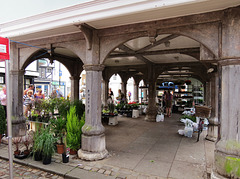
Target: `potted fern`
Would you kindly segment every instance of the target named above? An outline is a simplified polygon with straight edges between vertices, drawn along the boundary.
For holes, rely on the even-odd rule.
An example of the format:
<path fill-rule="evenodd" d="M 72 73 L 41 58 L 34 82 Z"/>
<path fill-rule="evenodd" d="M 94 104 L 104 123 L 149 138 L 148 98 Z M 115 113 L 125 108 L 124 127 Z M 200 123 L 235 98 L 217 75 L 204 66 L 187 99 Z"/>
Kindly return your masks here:
<path fill-rule="evenodd" d="M 75 106 L 71 106 L 69 111 L 67 115 L 67 144 L 70 149 L 70 154 L 76 154 L 78 149 L 80 148 L 81 144 L 81 136 L 82 132 L 81 129 L 84 124 L 83 120 L 85 119 L 84 114 L 80 122 L 79 118 L 76 114 L 76 110 Z"/>

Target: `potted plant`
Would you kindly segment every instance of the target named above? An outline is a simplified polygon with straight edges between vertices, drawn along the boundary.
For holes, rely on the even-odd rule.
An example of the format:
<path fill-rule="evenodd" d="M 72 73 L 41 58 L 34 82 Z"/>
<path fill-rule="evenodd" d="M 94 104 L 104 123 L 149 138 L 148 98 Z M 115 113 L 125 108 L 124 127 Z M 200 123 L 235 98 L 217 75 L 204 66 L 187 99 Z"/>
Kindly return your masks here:
<path fill-rule="evenodd" d="M 19 144 L 21 143 L 22 139 L 22 137 L 13 137 L 12 139 L 14 145 L 15 143 L 15 149 L 14 154 L 15 158 L 16 156 L 20 155 L 21 151 L 19 149 Z"/>
<path fill-rule="evenodd" d="M 22 136 L 22 141 L 26 148 L 23 152 L 25 156 L 28 156 L 30 154 L 29 145 L 30 145 L 32 141 L 32 137 L 27 133 L 27 135 L 23 137 Z"/>
<path fill-rule="evenodd" d="M 71 148 L 67 147 L 66 137 L 63 137 L 64 147 L 64 152 L 62 154 L 62 159 L 63 163 L 68 163 L 69 161 L 69 157 L 70 149 Z"/>
<path fill-rule="evenodd" d="M 2 134 L 5 134 L 7 126 L 6 123 L 5 112 L 2 105 L 0 105 L 0 144 L 1 142 Z"/>
<path fill-rule="evenodd" d="M 66 129 L 66 119 L 62 117 L 59 117 L 51 119 L 50 123 L 50 127 L 54 134 L 56 138 L 60 139 L 59 140 L 57 144 L 57 153 L 62 154 L 64 152 L 64 148 L 63 137 L 65 135 Z"/>
<path fill-rule="evenodd" d="M 33 157 L 35 161 L 41 161 L 42 159 L 42 154 L 43 142 L 45 141 L 41 140 L 41 136 L 39 130 L 36 130 L 34 134 L 33 141 L 33 148 L 32 153 L 33 151 Z"/>
<path fill-rule="evenodd" d="M 67 115 L 67 126 L 66 124 L 67 130 L 67 144 L 70 149 L 70 154 L 75 154 L 80 147 L 81 143 L 81 133 L 82 133 L 81 129 L 85 122 L 83 120 L 85 119 L 85 115 L 84 114 L 80 121 L 77 115 L 76 114 L 76 108 L 73 106 L 71 106 L 69 111 Z M 76 151 L 73 153 L 71 152 Z"/>
<path fill-rule="evenodd" d="M 57 140 L 54 136 L 53 133 L 50 132 L 50 130 L 46 130 L 44 131 L 48 131 L 48 132 L 44 134 L 44 138 L 45 140 L 43 144 L 42 152 L 43 158 L 43 164 L 46 165 L 51 163 L 52 156 L 55 152 L 55 145 L 54 145 Z"/>
<path fill-rule="evenodd" d="M 55 150 L 55 143 L 57 140 L 54 136 L 52 132 L 50 131 L 50 127 L 44 128 L 46 129 L 41 128 L 41 132 L 40 133 L 35 139 L 34 143 L 33 152 L 36 153 L 37 152 L 42 154 L 43 160 L 44 161 L 42 161 L 44 165 L 49 164 L 51 163 L 51 159 L 53 154 L 54 154 Z M 34 155 L 35 156 L 37 154 L 34 154 Z"/>

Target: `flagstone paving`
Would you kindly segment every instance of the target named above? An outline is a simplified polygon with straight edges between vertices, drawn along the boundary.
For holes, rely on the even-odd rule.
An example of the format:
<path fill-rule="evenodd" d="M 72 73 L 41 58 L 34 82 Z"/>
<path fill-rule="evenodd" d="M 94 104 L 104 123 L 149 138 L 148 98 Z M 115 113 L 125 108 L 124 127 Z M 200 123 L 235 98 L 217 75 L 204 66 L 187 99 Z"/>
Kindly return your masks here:
<path fill-rule="evenodd" d="M 199 142 L 196 142 L 197 134 L 194 134 L 192 138 L 189 138 L 179 135 L 177 131 L 185 127 L 179 120 L 180 115 L 174 113 L 171 118 L 165 118 L 164 122 L 150 122 L 144 121 L 144 116 L 135 119 L 124 117 L 119 117 L 119 123 L 115 126 L 109 126 L 104 124 L 106 131 L 106 143 L 109 154 L 106 159 L 98 161 L 84 161 L 77 158 L 77 156 L 70 156 L 69 163 L 62 163 L 61 155 L 55 154 L 50 165 L 44 165 L 38 161 L 34 161 L 31 157 L 21 160 L 14 158 L 14 178 L 70 178 L 93 179 L 154 179 L 165 179 L 169 178 L 174 179 L 184 179 L 207 178 L 213 166 L 213 160 L 215 143 L 205 140 L 206 131 L 201 134 Z M 8 178 L 8 148 L 6 144 L 0 144 L 0 158 L 2 158 L 0 164 L 0 178 Z"/>

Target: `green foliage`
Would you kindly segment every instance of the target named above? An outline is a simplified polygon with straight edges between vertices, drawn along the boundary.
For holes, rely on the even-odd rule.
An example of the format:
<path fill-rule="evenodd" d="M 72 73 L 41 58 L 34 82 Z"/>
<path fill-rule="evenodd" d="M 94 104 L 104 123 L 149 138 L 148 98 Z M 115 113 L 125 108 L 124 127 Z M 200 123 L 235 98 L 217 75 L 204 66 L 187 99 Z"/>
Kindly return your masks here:
<path fill-rule="evenodd" d="M 56 106 L 60 115 L 61 116 L 66 119 L 67 118 L 67 114 L 69 110 L 71 105 L 70 104 L 70 100 L 63 98 L 56 98 L 53 100 L 57 100 L 57 106 Z"/>
<path fill-rule="evenodd" d="M 34 140 L 33 151 L 34 153 L 38 152 L 42 152 L 42 153 L 45 157 L 49 157 L 53 155 L 55 151 L 55 144 L 57 140 L 54 136 L 52 132 L 51 132 L 49 127 L 48 127 L 45 129 L 42 128 L 40 134 L 37 130 L 34 136 Z"/>
<path fill-rule="evenodd" d="M 76 100 L 72 102 L 71 105 L 71 106 L 75 106 L 76 110 L 76 114 L 79 116 L 82 116 L 84 114 L 85 110 L 85 106 L 82 102 L 82 100 Z"/>
<path fill-rule="evenodd" d="M 80 148 L 81 144 L 81 133 L 82 135 L 81 126 L 82 128 L 81 123 L 76 113 L 76 108 L 75 106 L 71 106 L 69 112 L 67 114 L 67 144 L 70 149 L 74 150 L 78 150 Z"/>
<path fill-rule="evenodd" d="M 7 126 L 6 122 L 5 113 L 4 109 L 2 105 L 0 105 L 0 134 L 4 134 L 6 131 Z"/>
<path fill-rule="evenodd" d="M 115 108 L 115 104 L 111 103 L 109 105 L 108 103 L 108 108 L 110 112 L 110 113 L 114 113 Z"/>
<path fill-rule="evenodd" d="M 61 117 L 60 117 L 55 118 L 57 119 L 53 118 L 50 120 L 50 125 L 51 131 L 55 134 L 55 138 L 56 137 L 61 140 L 60 141 L 61 145 L 63 142 L 63 137 L 66 131 L 66 122 L 67 120 L 65 118 Z"/>
<path fill-rule="evenodd" d="M 189 115 L 182 115 L 180 119 L 186 119 L 187 118 L 193 121 L 194 122 L 196 122 L 196 116 L 194 115 L 195 116 Z"/>

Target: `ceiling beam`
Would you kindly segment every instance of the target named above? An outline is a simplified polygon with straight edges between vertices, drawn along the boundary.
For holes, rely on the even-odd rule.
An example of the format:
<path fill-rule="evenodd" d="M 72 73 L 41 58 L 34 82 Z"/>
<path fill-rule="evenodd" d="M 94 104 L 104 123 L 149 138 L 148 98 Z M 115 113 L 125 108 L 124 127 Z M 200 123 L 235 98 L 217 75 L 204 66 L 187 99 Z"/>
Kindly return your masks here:
<path fill-rule="evenodd" d="M 129 54 L 133 54 L 130 56 L 134 56 L 147 64 L 153 63 L 146 58 L 139 54 L 136 54 L 136 52 L 125 45 L 124 46 L 123 44 L 118 47 L 118 48 L 128 53 Z"/>
<path fill-rule="evenodd" d="M 152 51 L 136 52 L 132 50 L 130 51 L 123 50 L 128 53 L 126 53 L 112 54 L 108 56 L 108 58 L 125 57 L 127 57 L 139 55 L 158 55 L 169 54 L 173 54 L 177 53 L 189 55 L 190 53 L 193 54 L 193 53 L 195 54 L 199 54 L 200 52 L 200 48 L 198 47 L 194 48 L 180 48 L 176 49 L 160 50 Z"/>
<path fill-rule="evenodd" d="M 172 34 L 174 35 L 170 35 L 157 41 L 152 44 L 146 46 L 136 51 L 137 53 L 142 52 L 143 52 L 157 46 L 173 39 L 179 36 L 180 35 L 178 35 Z"/>

